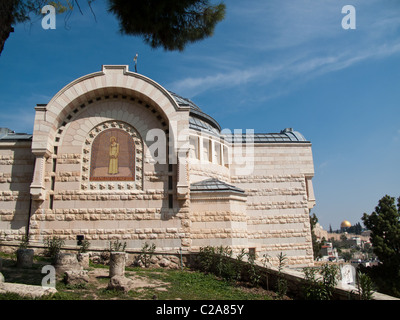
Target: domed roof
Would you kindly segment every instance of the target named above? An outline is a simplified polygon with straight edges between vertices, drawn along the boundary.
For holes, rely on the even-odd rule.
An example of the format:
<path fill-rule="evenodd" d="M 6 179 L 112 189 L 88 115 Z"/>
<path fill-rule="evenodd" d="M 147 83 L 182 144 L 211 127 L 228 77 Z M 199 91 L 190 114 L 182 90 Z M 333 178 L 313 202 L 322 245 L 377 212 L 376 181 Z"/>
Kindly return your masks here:
<path fill-rule="evenodd" d="M 341 228 L 346 228 L 351 227 L 351 223 L 349 221 L 345 220 L 341 223 Z"/>
<path fill-rule="evenodd" d="M 218 122 L 210 116 L 202 111 L 194 102 L 187 98 L 183 98 L 183 97 L 171 91 L 169 92 L 175 100 L 179 106 L 184 106 L 190 108 L 190 128 L 200 131 L 204 131 L 211 134 L 219 136 L 221 128 Z"/>
<path fill-rule="evenodd" d="M 183 98 L 183 97 L 171 91 L 168 92 L 173 96 L 173 97 L 179 106 L 189 106 L 191 110 L 196 110 L 201 111 L 201 110 L 194 102 L 187 98 Z"/>
<path fill-rule="evenodd" d="M 249 133 L 237 134 L 221 133 L 221 127 L 217 121 L 209 115 L 203 112 L 200 107 L 195 104 L 192 100 L 183 97 L 169 90 L 169 92 L 180 107 L 189 107 L 189 125 L 190 129 L 207 133 L 221 138 L 231 143 L 244 143 L 248 142 L 255 143 L 309 143 L 302 134 L 290 128 L 286 128 L 279 133 L 261 133 L 247 134 Z"/>

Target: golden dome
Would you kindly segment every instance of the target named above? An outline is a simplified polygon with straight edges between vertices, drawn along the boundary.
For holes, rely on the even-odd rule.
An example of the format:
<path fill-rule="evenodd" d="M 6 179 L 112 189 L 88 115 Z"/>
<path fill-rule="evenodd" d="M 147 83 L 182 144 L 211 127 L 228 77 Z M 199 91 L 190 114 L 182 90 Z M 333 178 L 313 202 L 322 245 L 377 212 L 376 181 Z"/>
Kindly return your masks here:
<path fill-rule="evenodd" d="M 341 228 L 346 228 L 351 227 L 351 223 L 349 221 L 345 220 L 341 223 Z"/>

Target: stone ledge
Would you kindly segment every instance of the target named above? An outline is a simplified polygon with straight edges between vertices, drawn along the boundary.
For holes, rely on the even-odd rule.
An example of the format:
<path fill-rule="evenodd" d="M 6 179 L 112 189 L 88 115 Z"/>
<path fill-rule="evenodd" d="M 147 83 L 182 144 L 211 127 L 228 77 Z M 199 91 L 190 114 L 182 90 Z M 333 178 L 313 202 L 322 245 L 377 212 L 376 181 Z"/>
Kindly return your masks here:
<path fill-rule="evenodd" d="M 5 293 L 14 293 L 24 297 L 36 298 L 40 298 L 44 296 L 52 294 L 57 293 L 57 290 L 54 288 L 38 286 L 33 285 L 29 285 L 14 283 L 10 283 L 2 282 L 4 283 L 0 283 L 0 294 Z"/>

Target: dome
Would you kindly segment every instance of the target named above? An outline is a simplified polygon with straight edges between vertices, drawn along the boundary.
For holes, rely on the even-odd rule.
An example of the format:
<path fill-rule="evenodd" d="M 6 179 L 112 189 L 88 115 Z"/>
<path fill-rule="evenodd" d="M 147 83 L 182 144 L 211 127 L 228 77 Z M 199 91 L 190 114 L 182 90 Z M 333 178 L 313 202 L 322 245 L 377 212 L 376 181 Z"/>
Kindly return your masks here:
<path fill-rule="evenodd" d="M 341 223 L 341 228 L 346 228 L 351 227 L 351 223 L 349 221 L 345 220 Z"/>
<path fill-rule="evenodd" d="M 242 143 L 246 143 L 246 141 L 253 143 L 281 143 L 283 142 L 290 143 L 294 142 L 299 143 L 309 143 L 302 134 L 290 128 L 286 128 L 279 133 L 255 133 L 251 135 L 247 133 L 243 133 L 243 135 L 237 134 L 221 133 L 221 127 L 217 121 L 209 115 L 203 112 L 200 107 L 195 104 L 192 100 L 183 97 L 171 91 L 169 92 L 179 106 L 185 107 L 189 107 L 189 128 L 198 131 L 207 133 L 223 139 L 231 143 L 237 142 Z"/>
<path fill-rule="evenodd" d="M 171 91 L 169 92 L 175 100 L 179 106 L 184 106 L 190 108 L 190 120 L 189 122 L 190 128 L 199 131 L 203 131 L 213 135 L 219 136 L 221 128 L 217 121 L 207 114 L 202 111 L 200 107 L 197 106 L 194 102 L 187 98 L 183 98 L 183 97 Z"/>

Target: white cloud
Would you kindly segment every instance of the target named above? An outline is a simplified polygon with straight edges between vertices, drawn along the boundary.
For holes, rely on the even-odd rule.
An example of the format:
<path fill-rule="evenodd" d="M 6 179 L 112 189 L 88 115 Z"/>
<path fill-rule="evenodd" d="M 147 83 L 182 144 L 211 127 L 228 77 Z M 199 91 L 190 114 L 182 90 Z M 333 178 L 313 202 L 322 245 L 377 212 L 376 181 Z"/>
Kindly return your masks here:
<path fill-rule="evenodd" d="M 213 73 L 205 74 L 200 65 L 198 75 L 181 79 L 170 84 L 170 88 L 187 96 L 193 97 L 205 91 L 238 88 L 247 84 L 264 87 L 271 83 L 281 83 L 285 87 L 294 82 L 300 82 L 332 72 L 348 68 L 358 63 L 366 62 L 370 59 L 377 59 L 400 53 L 400 44 L 398 32 L 400 25 L 400 19 L 390 9 L 381 7 L 377 0 L 353 1 L 357 10 L 357 30 L 345 30 L 340 27 L 343 15 L 340 10 L 346 1 L 329 0 L 325 1 L 307 0 L 290 1 L 251 1 L 232 4 L 230 19 L 243 18 L 237 24 L 245 26 L 242 34 L 239 27 L 238 35 L 225 41 L 231 47 L 203 61 L 206 66 L 212 66 Z M 232 52 L 237 53 L 238 64 L 232 62 Z"/>

